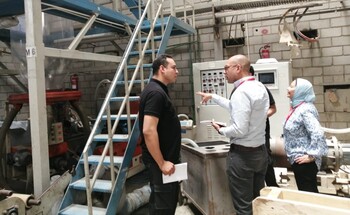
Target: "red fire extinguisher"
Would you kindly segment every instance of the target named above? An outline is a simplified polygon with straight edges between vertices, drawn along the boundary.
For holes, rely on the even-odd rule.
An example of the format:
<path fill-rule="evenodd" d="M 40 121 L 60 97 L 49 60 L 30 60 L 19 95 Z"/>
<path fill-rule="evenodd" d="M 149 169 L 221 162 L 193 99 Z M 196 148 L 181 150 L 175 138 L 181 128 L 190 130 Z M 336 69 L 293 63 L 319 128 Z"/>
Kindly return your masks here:
<path fill-rule="evenodd" d="M 264 46 L 259 49 L 260 58 L 270 58 L 270 55 L 269 50 L 270 46 L 268 44 Z"/>
<path fill-rule="evenodd" d="M 78 90 L 78 81 L 79 79 L 77 74 L 75 74 L 70 77 L 71 85 L 71 89 L 74 90 Z"/>

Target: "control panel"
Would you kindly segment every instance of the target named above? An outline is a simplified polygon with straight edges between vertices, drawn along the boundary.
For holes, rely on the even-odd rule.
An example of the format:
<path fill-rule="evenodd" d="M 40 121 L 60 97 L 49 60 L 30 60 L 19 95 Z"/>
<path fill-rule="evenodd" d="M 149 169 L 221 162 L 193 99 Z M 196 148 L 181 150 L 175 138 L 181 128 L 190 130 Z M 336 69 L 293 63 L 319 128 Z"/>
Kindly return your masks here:
<path fill-rule="evenodd" d="M 271 132 L 271 136 L 280 137 L 283 131 L 283 123 L 289 110 L 289 99 L 287 95 L 286 89 L 289 85 L 291 81 L 290 66 L 290 62 L 279 62 L 268 62 L 252 64 L 255 71 L 255 78 L 266 86 L 271 92 L 276 103 L 277 111 L 270 119 Z M 221 61 L 197 63 L 193 63 L 193 71 L 194 91 L 195 93 L 199 91 L 209 93 L 214 93 L 228 99 L 233 89 L 233 84 L 228 84 L 224 72 L 224 67 L 226 63 L 226 59 Z M 225 123 L 229 126 L 230 124 L 229 120 L 230 118 L 228 111 L 221 107 L 211 100 L 210 100 L 205 104 L 201 104 L 201 97 L 197 95 L 194 95 L 196 111 L 195 109 L 196 117 L 195 121 L 196 127 L 196 134 L 195 141 L 199 142 L 206 141 L 216 141 L 221 140 L 226 141 L 229 139 L 219 134 L 211 125 L 211 123 L 202 123 L 204 122 L 217 121 Z"/>
<path fill-rule="evenodd" d="M 226 84 L 225 77 L 223 69 L 219 70 L 200 71 L 201 81 L 200 80 L 201 86 L 201 91 L 207 93 L 214 93 L 219 95 L 223 97 L 227 96 Z M 212 105 L 216 104 L 211 101 L 210 101 L 206 104 L 211 105 Z"/>

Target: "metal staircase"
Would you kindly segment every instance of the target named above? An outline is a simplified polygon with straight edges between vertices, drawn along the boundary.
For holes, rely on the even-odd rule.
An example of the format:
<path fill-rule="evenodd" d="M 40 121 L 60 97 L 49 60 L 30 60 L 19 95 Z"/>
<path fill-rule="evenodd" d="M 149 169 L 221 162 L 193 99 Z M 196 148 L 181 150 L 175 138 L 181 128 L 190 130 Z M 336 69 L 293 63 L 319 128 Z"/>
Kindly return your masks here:
<path fill-rule="evenodd" d="M 155 0 L 149 0 L 145 6 L 139 7 L 139 11 L 144 11 L 136 25 L 115 75 L 105 99 L 103 103 L 76 169 L 71 182 L 68 187 L 58 213 L 62 215 L 97 214 L 116 215 L 118 208 L 122 206 L 121 201 L 125 183 L 139 137 L 140 133 L 138 126 L 138 114 L 131 114 L 130 107 L 130 102 L 139 100 L 139 96 L 131 96 L 140 94 L 144 87 L 148 82 L 152 74 L 151 69 L 151 63 L 157 54 L 161 54 L 165 52 L 168 40 L 171 35 L 188 34 L 195 34 L 194 28 L 173 16 L 166 17 L 160 16 L 164 0 L 155 7 Z M 127 146 L 123 156 L 114 156 L 113 144 L 127 141 Z M 120 123 L 127 121 L 127 133 L 118 134 L 117 129 Z M 97 145 L 103 145 L 103 150 L 101 155 L 95 155 L 94 151 Z M 100 196 L 104 196 L 104 204 L 95 204 L 94 198 Z M 100 176 L 107 168 L 109 172 L 109 179 L 101 179 Z M 118 105 L 119 109 L 118 113 L 111 113 L 111 106 Z M 154 8 L 158 9 L 154 16 L 151 11 L 155 11 Z M 151 19 L 148 17 L 156 17 Z"/>

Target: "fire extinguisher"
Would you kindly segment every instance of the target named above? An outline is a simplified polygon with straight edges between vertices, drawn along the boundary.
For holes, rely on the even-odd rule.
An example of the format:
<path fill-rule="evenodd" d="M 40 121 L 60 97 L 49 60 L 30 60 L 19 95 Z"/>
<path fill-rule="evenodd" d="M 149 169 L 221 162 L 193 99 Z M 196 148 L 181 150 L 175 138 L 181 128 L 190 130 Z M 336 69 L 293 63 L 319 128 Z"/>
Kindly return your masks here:
<path fill-rule="evenodd" d="M 78 90 L 78 81 L 79 79 L 77 74 L 75 74 L 70 77 L 71 85 L 71 89 L 74 90 Z"/>
<path fill-rule="evenodd" d="M 270 54 L 269 50 L 270 46 L 268 44 L 264 46 L 259 49 L 260 58 L 270 58 Z"/>

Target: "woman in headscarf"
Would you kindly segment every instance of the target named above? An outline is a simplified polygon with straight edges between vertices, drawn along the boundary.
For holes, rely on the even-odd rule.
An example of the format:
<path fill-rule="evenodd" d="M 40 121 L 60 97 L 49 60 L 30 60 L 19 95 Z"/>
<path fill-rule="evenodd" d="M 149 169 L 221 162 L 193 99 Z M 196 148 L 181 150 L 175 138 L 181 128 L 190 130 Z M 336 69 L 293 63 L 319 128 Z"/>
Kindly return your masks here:
<path fill-rule="evenodd" d="M 298 78 L 292 82 L 288 88 L 288 96 L 291 101 L 291 108 L 285 122 L 283 131 L 284 137 L 285 149 L 288 160 L 291 164 L 297 184 L 298 189 L 304 191 L 314 192 L 318 193 L 317 184 L 317 173 L 320 169 L 321 165 L 322 157 L 328 154 L 328 149 L 323 131 L 319 122 L 319 117 L 318 112 L 313 103 L 315 99 L 315 96 L 312 84 L 308 81 L 304 79 Z"/>

